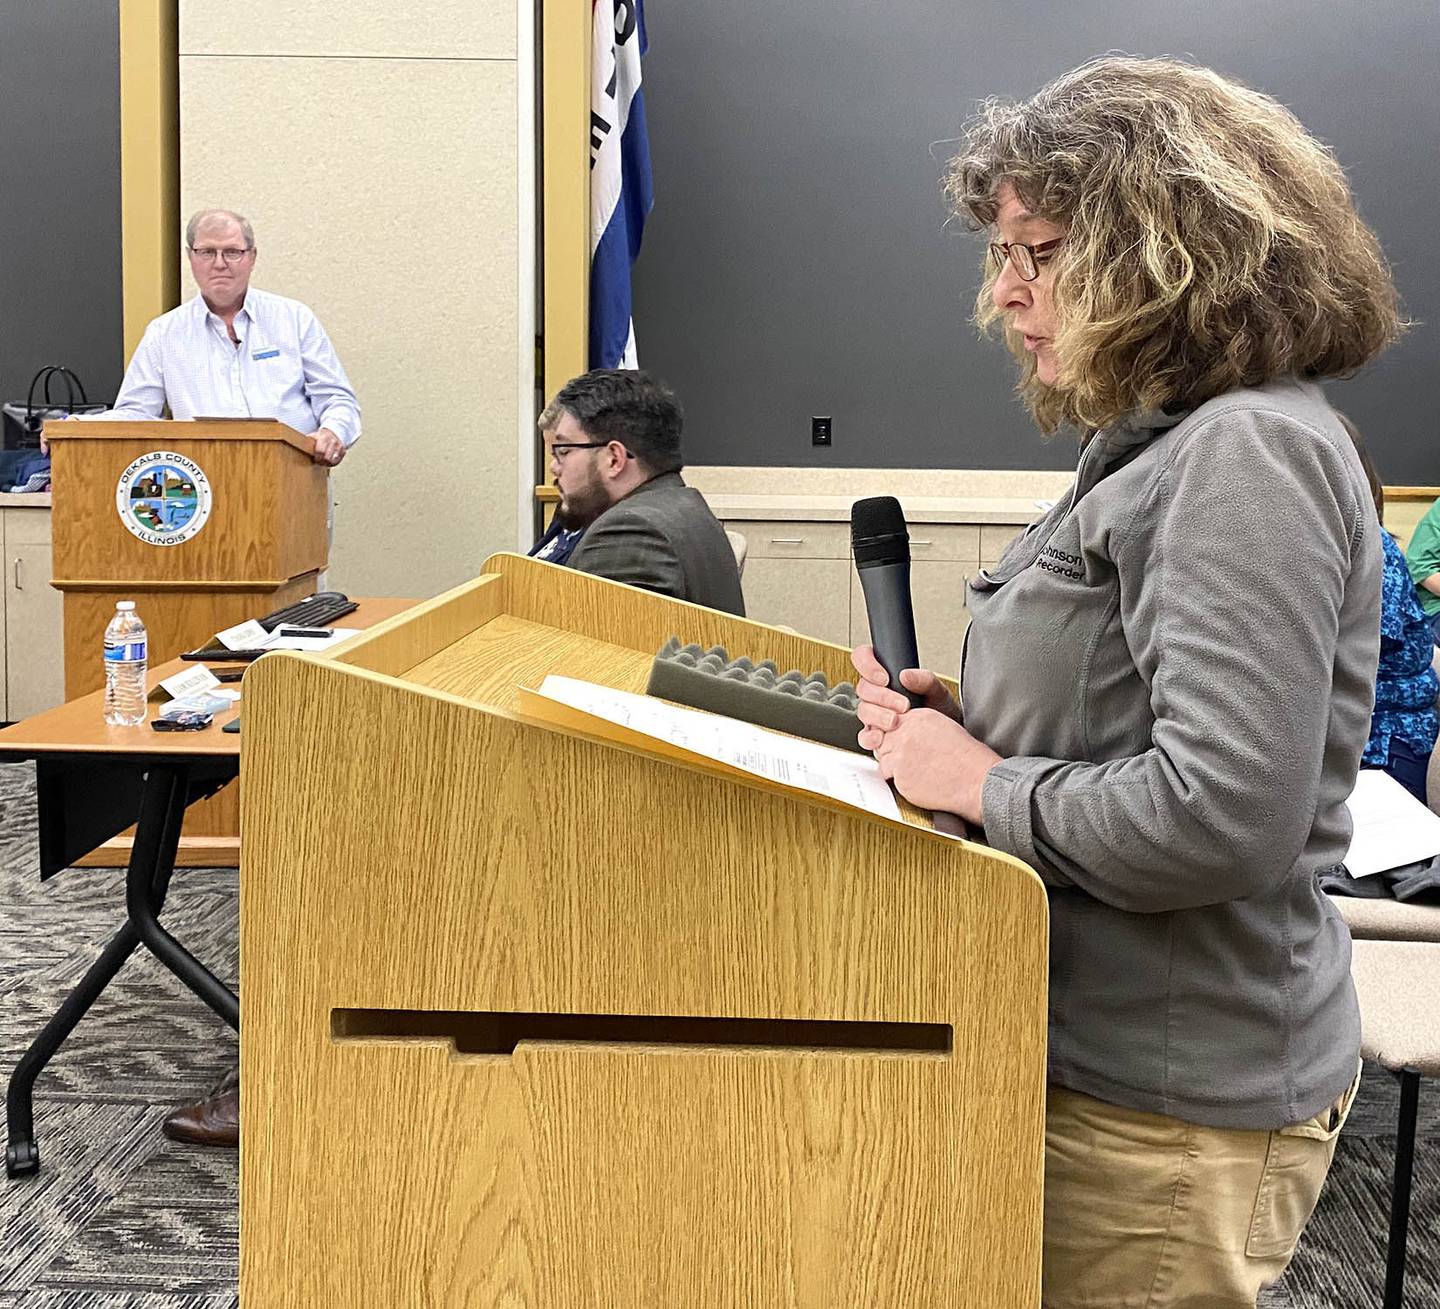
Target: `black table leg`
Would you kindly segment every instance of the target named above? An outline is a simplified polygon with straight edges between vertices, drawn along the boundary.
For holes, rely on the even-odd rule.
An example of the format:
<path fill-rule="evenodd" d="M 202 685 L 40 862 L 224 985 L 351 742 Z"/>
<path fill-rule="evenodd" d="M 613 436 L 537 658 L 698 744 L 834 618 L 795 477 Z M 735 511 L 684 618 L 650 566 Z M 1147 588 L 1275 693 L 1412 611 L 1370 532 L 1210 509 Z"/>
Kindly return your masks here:
<path fill-rule="evenodd" d="M 153 768 L 147 780 L 141 823 L 153 798 L 156 814 L 157 846 L 144 852 L 145 863 L 141 863 L 141 831 L 139 827 L 127 879 L 127 913 L 143 944 L 174 974 L 236 1032 L 239 1027 L 239 999 L 171 935 L 158 921 L 174 862 L 184 811 L 189 802 L 189 776 L 182 765 Z"/>
<path fill-rule="evenodd" d="M 186 764 L 153 766 L 146 775 L 135 839 L 127 872 L 127 920 L 31 1044 L 13 1071 L 7 1090 L 7 1130 L 6 1173 L 11 1177 L 35 1174 L 39 1168 L 39 1153 L 33 1125 L 33 1086 L 38 1075 L 141 942 L 233 1028 L 238 1030 L 238 999 L 160 926 L 157 916 L 163 905 L 173 870 L 183 816 L 190 799 L 191 779 Z"/>
<path fill-rule="evenodd" d="M 1404 1284 L 1415 1140 L 1417 1128 L 1420 1074 L 1411 1068 L 1393 1070 L 1400 1080 L 1400 1108 L 1392 1191 L 1385 1288 L 1383 1301 L 1384 1309 L 1401 1309 L 1404 1297 Z"/>
<path fill-rule="evenodd" d="M 11 1177 L 33 1174 L 39 1170 L 39 1153 L 33 1127 L 33 1086 L 37 1076 L 139 944 L 139 936 L 128 921 L 117 933 L 31 1044 L 12 1073 L 7 1090 L 7 1131 L 6 1172 Z"/>

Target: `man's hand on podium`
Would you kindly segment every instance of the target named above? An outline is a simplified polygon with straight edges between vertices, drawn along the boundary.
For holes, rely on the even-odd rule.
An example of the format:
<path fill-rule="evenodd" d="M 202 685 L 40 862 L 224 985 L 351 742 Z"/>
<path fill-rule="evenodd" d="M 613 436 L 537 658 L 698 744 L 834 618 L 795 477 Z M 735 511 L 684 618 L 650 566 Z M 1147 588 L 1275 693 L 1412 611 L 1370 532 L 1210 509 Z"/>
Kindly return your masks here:
<path fill-rule="evenodd" d="M 42 427 L 39 443 L 39 450 L 42 455 L 49 455 L 49 444 Z M 78 419 L 78 415 L 71 413 L 63 416 L 65 421 Z"/>
<path fill-rule="evenodd" d="M 315 442 L 315 446 L 312 458 L 315 463 L 330 466 L 337 466 L 345 456 L 346 448 L 340 438 L 327 428 L 322 427 L 311 435 Z"/>

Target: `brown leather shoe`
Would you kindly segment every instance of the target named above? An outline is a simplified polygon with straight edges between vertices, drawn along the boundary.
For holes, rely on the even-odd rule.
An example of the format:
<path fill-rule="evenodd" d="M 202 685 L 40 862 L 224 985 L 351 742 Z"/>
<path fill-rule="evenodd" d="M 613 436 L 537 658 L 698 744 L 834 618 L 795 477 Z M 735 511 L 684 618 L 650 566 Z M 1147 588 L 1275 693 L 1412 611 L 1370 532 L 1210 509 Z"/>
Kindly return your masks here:
<path fill-rule="evenodd" d="M 226 1087 L 207 1099 L 177 1109 L 165 1120 L 162 1131 L 169 1139 L 201 1145 L 229 1147 L 239 1147 L 239 1090 L 237 1077 L 235 1085 Z"/>

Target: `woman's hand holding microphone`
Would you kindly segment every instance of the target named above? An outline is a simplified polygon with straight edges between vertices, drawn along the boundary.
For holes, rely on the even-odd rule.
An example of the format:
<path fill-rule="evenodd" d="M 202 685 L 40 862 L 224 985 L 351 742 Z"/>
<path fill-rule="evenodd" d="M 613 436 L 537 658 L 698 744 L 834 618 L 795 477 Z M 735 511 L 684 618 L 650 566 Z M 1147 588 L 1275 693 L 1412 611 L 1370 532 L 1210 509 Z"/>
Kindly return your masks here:
<path fill-rule="evenodd" d="M 977 825 L 982 822 L 981 794 L 986 773 L 1002 758 L 961 726 L 959 704 L 932 671 L 906 668 L 899 677 L 907 690 L 923 697 L 923 707 L 912 707 L 905 696 L 889 688 L 889 676 L 868 644 L 853 650 L 852 661 L 858 675 L 859 717 L 863 725 L 858 737 L 859 746 L 873 753 L 883 772 L 904 798 L 921 808 L 955 814 Z"/>

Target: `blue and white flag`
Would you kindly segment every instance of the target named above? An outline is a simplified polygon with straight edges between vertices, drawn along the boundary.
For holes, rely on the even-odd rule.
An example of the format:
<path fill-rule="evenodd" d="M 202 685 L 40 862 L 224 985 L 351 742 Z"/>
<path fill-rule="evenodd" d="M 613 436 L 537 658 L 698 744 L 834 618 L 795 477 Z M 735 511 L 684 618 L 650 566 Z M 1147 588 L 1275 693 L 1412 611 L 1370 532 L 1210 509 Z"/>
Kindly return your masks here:
<path fill-rule="evenodd" d="M 641 0 L 592 0 L 591 224 L 591 248 L 589 359 L 591 368 L 637 368 L 638 362 L 631 310 L 630 270 L 640 249 L 645 219 L 654 204 L 641 76 L 641 58 L 647 44 Z"/>

